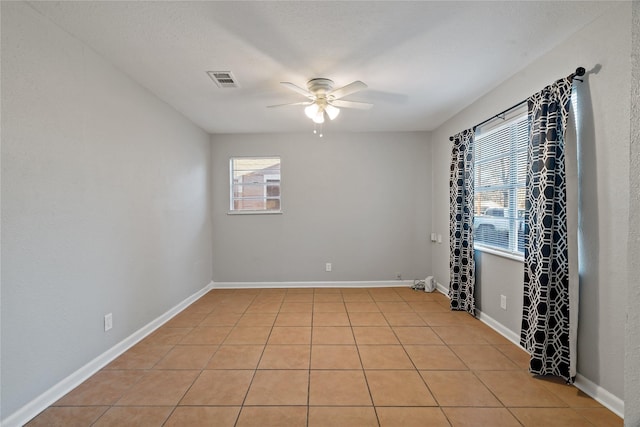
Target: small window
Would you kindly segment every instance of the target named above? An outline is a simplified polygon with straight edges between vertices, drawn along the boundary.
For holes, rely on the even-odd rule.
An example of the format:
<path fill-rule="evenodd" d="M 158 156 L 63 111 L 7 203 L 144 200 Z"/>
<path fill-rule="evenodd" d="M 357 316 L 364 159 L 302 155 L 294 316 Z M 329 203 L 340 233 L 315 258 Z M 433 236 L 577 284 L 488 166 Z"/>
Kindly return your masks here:
<path fill-rule="evenodd" d="M 526 106 L 511 113 L 510 117 L 506 117 L 493 121 L 477 130 L 474 142 L 475 190 L 474 205 L 474 245 L 479 249 L 485 247 L 518 255 L 524 255 L 524 218 L 528 132 L 528 124 Z"/>
<path fill-rule="evenodd" d="M 230 211 L 236 213 L 281 213 L 281 161 L 279 157 L 235 157 L 230 159 Z"/>

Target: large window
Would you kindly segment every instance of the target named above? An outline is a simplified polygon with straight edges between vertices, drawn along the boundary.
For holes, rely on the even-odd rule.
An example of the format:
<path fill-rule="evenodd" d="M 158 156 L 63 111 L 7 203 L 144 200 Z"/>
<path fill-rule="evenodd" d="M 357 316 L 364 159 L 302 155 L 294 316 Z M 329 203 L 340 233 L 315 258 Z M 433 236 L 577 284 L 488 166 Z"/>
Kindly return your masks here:
<path fill-rule="evenodd" d="M 279 157 L 235 157 L 230 159 L 230 211 L 238 213 L 277 213 L 281 211 L 281 163 Z"/>
<path fill-rule="evenodd" d="M 474 240 L 477 249 L 488 248 L 521 256 L 524 251 L 524 221 L 528 126 L 526 111 L 519 109 L 511 113 L 510 117 L 502 117 L 476 130 L 476 135 L 474 143 L 475 167 Z"/>

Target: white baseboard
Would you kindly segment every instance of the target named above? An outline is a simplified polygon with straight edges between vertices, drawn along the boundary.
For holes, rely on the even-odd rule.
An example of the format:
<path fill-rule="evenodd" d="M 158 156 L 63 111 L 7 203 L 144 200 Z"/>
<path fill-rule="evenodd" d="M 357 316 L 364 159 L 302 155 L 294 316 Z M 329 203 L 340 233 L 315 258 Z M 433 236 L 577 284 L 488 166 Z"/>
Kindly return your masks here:
<path fill-rule="evenodd" d="M 477 318 L 514 344 L 526 351 L 525 349 L 520 346 L 520 336 L 516 333 L 507 328 L 503 325 L 485 313 L 484 313 L 477 309 Z"/>
<path fill-rule="evenodd" d="M 444 287 L 443 285 L 438 282 L 436 282 L 436 289 L 441 293 L 448 297 L 448 288 Z"/>
<path fill-rule="evenodd" d="M 212 289 L 213 281 L 201 290 L 190 296 L 166 312 L 103 353 L 40 395 L 6 418 L 0 423 L 2 427 L 18 427 L 22 426 L 90 377 L 116 358 L 164 324 L 206 293 Z"/>
<path fill-rule="evenodd" d="M 405 287 L 413 285 L 413 280 L 389 280 L 385 281 L 307 281 L 285 282 L 213 282 L 212 289 L 245 289 L 278 288 L 353 288 L 386 287 Z"/>
<path fill-rule="evenodd" d="M 579 389 L 609 409 L 621 418 L 624 418 L 624 401 L 618 397 L 584 377 L 578 373 L 573 384 Z"/>

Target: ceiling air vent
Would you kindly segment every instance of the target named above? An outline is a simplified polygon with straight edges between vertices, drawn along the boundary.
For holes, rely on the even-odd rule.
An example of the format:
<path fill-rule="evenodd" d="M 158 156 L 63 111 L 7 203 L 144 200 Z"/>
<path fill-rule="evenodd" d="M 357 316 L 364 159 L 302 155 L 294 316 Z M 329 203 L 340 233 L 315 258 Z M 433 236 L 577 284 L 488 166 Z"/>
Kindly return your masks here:
<path fill-rule="evenodd" d="M 235 80 L 235 79 L 230 71 L 208 71 L 207 73 L 212 79 L 218 87 L 223 88 L 234 88 L 238 87 L 238 85 Z"/>

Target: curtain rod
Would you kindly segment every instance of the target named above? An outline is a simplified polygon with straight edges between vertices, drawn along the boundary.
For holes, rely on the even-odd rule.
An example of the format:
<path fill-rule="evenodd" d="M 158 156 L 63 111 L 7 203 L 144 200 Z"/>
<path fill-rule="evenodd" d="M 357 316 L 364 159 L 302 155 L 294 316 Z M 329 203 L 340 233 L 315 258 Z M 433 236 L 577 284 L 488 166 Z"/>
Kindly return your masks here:
<path fill-rule="evenodd" d="M 501 112 L 494 115 L 473 127 L 474 129 L 504 114 L 518 107 L 528 101 L 526 99 L 508 108 Z M 581 67 L 577 67 L 575 71 L 567 77 L 572 79 L 578 76 L 584 76 L 586 72 L 585 68 Z M 454 140 L 454 136 L 450 136 L 448 140 L 452 141 Z M 582 82 L 583 80 L 579 79 L 575 79 Z"/>

